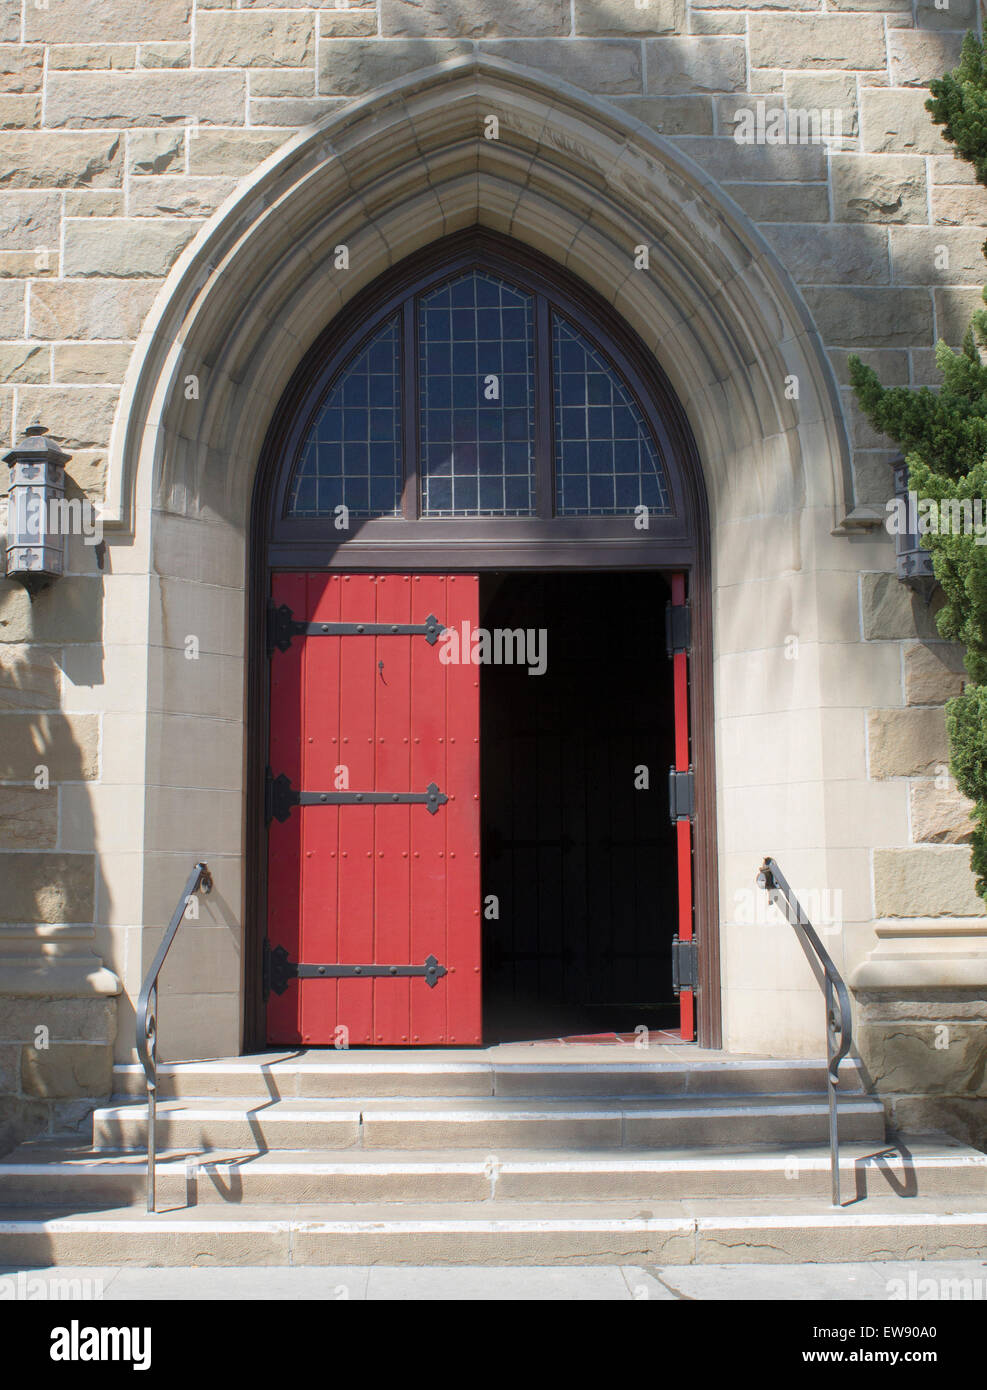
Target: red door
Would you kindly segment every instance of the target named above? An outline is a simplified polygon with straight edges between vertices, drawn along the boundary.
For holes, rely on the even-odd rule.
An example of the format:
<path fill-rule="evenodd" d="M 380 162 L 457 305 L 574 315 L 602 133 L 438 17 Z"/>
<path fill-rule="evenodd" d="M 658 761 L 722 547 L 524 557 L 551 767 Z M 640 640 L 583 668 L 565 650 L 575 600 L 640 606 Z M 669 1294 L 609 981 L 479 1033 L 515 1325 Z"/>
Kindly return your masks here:
<path fill-rule="evenodd" d="M 319 1045 L 467 1045 L 481 1042 L 479 735 L 479 668 L 442 659 L 441 627 L 479 624 L 477 575 L 359 575 L 284 573 L 273 576 L 268 794 L 268 916 L 265 967 L 268 1042 Z"/>
<path fill-rule="evenodd" d="M 688 948 L 694 941 L 692 871 L 692 815 L 680 814 L 675 819 L 678 892 L 677 915 L 677 940 Z M 689 728 L 688 639 L 673 649 L 674 771 L 692 775 Z M 684 984 L 679 992 L 681 1037 L 683 1041 L 694 1041 L 696 1036 L 695 989 Z M 672 594 L 671 605 L 684 611 L 686 603 L 686 574 L 677 571 L 670 576 Z"/>

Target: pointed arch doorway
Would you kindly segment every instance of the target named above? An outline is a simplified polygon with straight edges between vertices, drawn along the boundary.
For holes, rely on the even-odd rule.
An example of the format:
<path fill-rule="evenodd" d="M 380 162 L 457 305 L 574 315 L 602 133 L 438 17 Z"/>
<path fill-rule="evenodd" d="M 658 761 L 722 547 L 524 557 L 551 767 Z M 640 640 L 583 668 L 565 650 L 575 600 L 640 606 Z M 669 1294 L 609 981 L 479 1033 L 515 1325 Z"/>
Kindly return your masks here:
<path fill-rule="evenodd" d="M 657 1030 L 719 1046 L 719 962 L 716 936 L 707 520 L 697 453 L 681 407 L 645 349 L 596 295 L 530 249 L 477 229 L 437 243 L 373 283 L 313 346 L 280 404 L 266 442 L 254 502 L 251 786 L 255 828 L 252 885 L 257 924 L 250 962 L 253 1041 L 356 1046 L 474 1045 L 512 1038 Z M 676 769 L 677 816 L 669 814 L 670 767 Z"/>

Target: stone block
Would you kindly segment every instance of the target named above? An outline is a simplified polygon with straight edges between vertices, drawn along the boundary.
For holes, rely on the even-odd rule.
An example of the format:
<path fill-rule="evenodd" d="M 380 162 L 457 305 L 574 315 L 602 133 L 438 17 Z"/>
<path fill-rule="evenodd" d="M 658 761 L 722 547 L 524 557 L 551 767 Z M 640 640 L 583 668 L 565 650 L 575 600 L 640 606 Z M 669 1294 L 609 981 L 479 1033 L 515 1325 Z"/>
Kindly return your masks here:
<path fill-rule="evenodd" d="M 99 717 L 94 714 L 65 715 L 45 712 L 27 713 L 7 711 L 0 714 L 0 781 L 33 782 L 39 766 L 46 767 L 51 786 L 63 781 L 95 780 L 99 771 Z"/>
<path fill-rule="evenodd" d="M 723 188 L 756 223 L 824 223 L 829 221 L 829 202 L 827 185 L 821 183 L 817 184 L 725 183 Z"/>
<path fill-rule="evenodd" d="M 67 854 L 59 852 L 37 852 L 13 851 L 3 855 L 4 890 L 0 900 L 0 919 L 10 922 L 75 923 L 91 923 L 93 911 L 94 856 L 90 854 Z"/>
<path fill-rule="evenodd" d="M 713 136 L 713 108 L 709 97 L 702 95 L 686 95 L 678 97 L 635 97 L 618 99 L 621 109 L 661 134 L 670 135 L 686 134 Z"/>
<path fill-rule="evenodd" d="M 0 579 L 0 643 L 22 643 L 31 639 L 32 615 L 29 596 L 23 587 L 13 581 Z"/>
<path fill-rule="evenodd" d="M 863 451 L 856 448 L 853 453 L 852 466 L 855 504 L 860 505 L 866 504 L 884 507 L 893 493 L 893 485 L 889 463 L 890 451 Z"/>
<path fill-rule="evenodd" d="M 450 0 L 381 0 L 381 32 L 385 37 L 486 39 L 506 37 L 544 38 L 566 36 L 571 33 L 569 0 L 472 0 L 466 5 Z M 590 34 L 608 31 L 580 27 L 580 10 L 587 10 L 585 0 L 576 0 L 577 32 Z M 659 0 L 664 8 L 680 5 L 684 14 L 684 0 Z M 608 8 L 615 8 L 614 0 L 601 0 L 605 16 Z M 590 8 L 598 12 L 600 5 L 595 3 Z"/>
<path fill-rule="evenodd" d="M 18 45 L 0 46 L 0 93 L 33 93 L 41 91 L 44 65 L 44 48 L 40 45 Z"/>
<path fill-rule="evenodd" d="M 934 774 L 937 769 L 947 765 L 949 755 L 943 710 L 936 707 L 912 707 L 903 709 L 872 710 L 868 716 L 869 768 L 871 777 L 880 778 Z"/>
<path fill-rule="evenodd" d="M 975 892 L 968 849 L 962 846 L 926 846 L 907 849 L 879 849 L 874 851 L 875 907 L 877 917 L 911 917 L 984 916 L 985 903 Z"/>
<path fill-rule="evenodd" d="M 862 349 L 852 354 L 860 357 L 864 364 L 873 368 L 885 385 L 907 385 L 909 381 L 909 356 L 905 350 L 887 350 L 879 349 L 870 351 Z M 838 381 L 841 386 L 848 386 L 850 382 L 848 366 L 848 360 L 851 354 L 848 350 L 833 349 L 828 354 Z M 891 482 L 891 470 L 887 467 L 887 480 L 889 487 Z"/>
<path fill-rule="evenodd" d="M 0 849 L 50 849 L 56 847 L 58 831 L 58 791 L 6 786 L 0 788 Z"/>
<path fill-rule="evenodd" d="M 708 174 L 719 182 L 764 182 L 776 180 L 787 183 L 822 182 L 826 177 L 826 149 L 821 145 L 797 145 L 769 146 L 753 144 L 739 144 L 730 136 L 710 139 L 701 137 L 683 136 L 674 138 L 680 149 L 698 162 Z M 737 97 L 738 108 L 744 103 L 744 97 Z"/>
<path fill-rule="evenodd" d="M 43 131 L 19 132 L 11 131 L 0 136 L 0 188 L 66 188 L 119 185 L 122 181 L 122 141 L 118 132 L 75 134 Z"/>
<path fill-rule="evenodd" d="M 272 69 L 268 70 L 256 69 L 250 73 L 250 96 L 252 101 L 257 98 L 276 98 L 311 99 L 316 95 L 315 68 L 303 69 Z"/>
<path fill-rule="evenodd" d="M 38 128 L 41 124 L 41 95 L 28 94 L 30 95 L 0 95 L 0 130 L 12 130 Z"/>
<path fill-rule="evenodd" d="M 970 324 L 973 313 L 985 307 L 980 289 L 943 288 L 934 290 L 934 296 L 938 337 L 946 341 L 954 350 L 959 348 Z"/>
<path fill-rule="evenodd" d="M 745 44 L 739 37 L 700 36 L 647 40 L 645 44 L 647 69 L 647 92 L 654 95 L 679 95 L 685 92 L 741 92 L 746 89 L 747 71 Z"/>
<path fill-rule="evenodd" d="M 320 41 L 318 52 L 318 86 L 320 94 L 350 96 L 360 94 L 417 70 L 427 68 L 451 58 L 465 55 L 472 50 L 469 42 L 455 39 L 413 40 L 398 44 L 376 39 L 329 39 Z M 524 63 L 524 57 L 515 53 L 513 43 L 510 51 L 500 55 Z M 531 61 L 538 67 L 543 45 L 538 45 L 539 52 L 531 52 Z M 543 47 L 551 52 L 555 47 L 547 42 Z M 640 76 L 633 89 L 640 90 Z M 496 45 L 492 51 L 499 51 Z"/>
<path fill-rule="evenodd" d="M 56 651 L 32 645 L 20 645 L 3 642 L 0 646 L 0 711 L 27 709 L 36 710 L 58 708 L 61 684 Z"/>
<path fill-rule="evenodd" d="M 925 160 L 918 156 L 834 153 L 832 157 L 834 220 L 840 222 L 898 223 L 927 223 L 927 206 Z"/>
<path fill-rule="evenodd" d="M 236 180 L 230 178 L 197 176 L 189 178 L 180 177 L 134 178 L 130 186 L 130 213 L 136 218 L 165 217 L 203 218 L 210 216 L 236 186 Z"/>
<path fill-rule="evenodd" d="M 203 131 L 189 141 L 189 172 L 194 175 L 226 175 L 238 177 L 250 172 L 285 142 L 291 132 L 273 133 L 244 130 L 215 132 Z"/>
<path fill-rule="evenodd" d="M 346 8 L 338 8 L 327 0 L 318 0 L 322 7 L 319 19 L 319 31 L 321 37 L 369 37 L 378 34 L 378 21 L 376 7 Z M 245 4 L 241 7 L 245 9 L 249 7 Z"/>
<path fill-rule="evenodd" d="M 9 382 L 37 384 L 51 382 L 51 349 L 24 343 L 26 344 L 0 344 L 0 379 Z"/>
<path fill-rule="evenodd" d="M 160 42 L 142 44 L 140 48 L 140 67 L 148 69 L 176 69 L 189 67 L 191 60 L 190 44 L 184 43 L 177 43 Z"/>
<path fill-rule="evenodd" d="M 112 1050 L 101 1043 L 56 1042 L 44 1049 L 36 1049 L 32 1046 L 23 1047 L 21 1055 L 21 1083 L 24 1095 L 47 1099 L 66 1099 L 84 1096 L 108 1096 L 112 1088 Z"/>
<path fill-rule="evenodd" d="M 0 337 L 9 339 L 23 336 L 25 326 L 24 289 L 22 285 L 0 282 Z"/>
<path fill-rule="evenodd" d="M 246 68 L 302 67 L 314 61 L 315 33 L 314 16 L 298 10 L 289 13 L 267 12 L 206 12 L 197 18 L 195 55 L 197 68 L 227 67 Z"/>
<path fill-rule="evenodd" d="M 49 71 L 71 71 L 132 69 L 136 66 L 137 48 L 135 44 L 57 44 L 49 46 Z"/>
<path fill-rule="evenodd" d="M 964 665 L 962 648 L 951 643 L 938 642 L 930 644 L 914 642 L 904 649 L 905 700 L 911 705 L 940 704 L 961 693 L 968 678 Z"/>
<path fill-rule="evenodd" d="M 798 284 L 817 284 L 888 285 L 891 281 L 886 229 L 867 226 L 832 226 L 807 228 L 794 225 L 770 227 L 765 233 L 784 264 Z"/>
<path fill-rule="evenodd" d="M 121 384 L 124 380 L 132 349 L 130 344 L 99 343 L 95 344 L 59 344 L 54 349 L 53 379 L 57 383 L 77 385 L 90 383 L 97 384 Z M 76 456 L 73 456 L 72 472 L 75 477 Z"/>
<path fill-rule="evenodd" d="M 621 38 L 630 35 L 655 36 L 689 33 L 685 0 L 650 0 L 647 5 L 640 7 L 628 5 L 625 0 L 574 0 L 575 33 L 588 36 Z"/>
<path fill-rule="evenodd" d="M 58 43 L 75 42 L 117 42 L 170 39 L 189 39 L 191 0 L 156 0 L 146 5 L 134 4 L 132 0 L 48 0 L 44 9 L 32 3 L 25 6 L 24 22 L 25 36 L 28 40 Z"/>
<path fill-rule="evenodd" d="M 952 284 L 975 285 L 984 278 L 983 228 L 950 228 L 892 227 L 890 231 L 891 260 L 895 284 Z"/>
<path fill-rule="evenodd" d="M 127 166 L 132 175 L 158 175 L 166 173 L 184 173 L 185 145 L 185 129 L 174 129 L 156 129 L 130 132 L 127 137 Z"/>
<path fill-rule="evenodd" d="M 958 185 L 932 186 L 932 220 L 936 225 L 968 227 L 977 226 L 987 226 L 987 191 L 979 185 L 973 187 Z"/>
<path fill-rule="evenodd" d="M 39 1027 L 47 1029 L 49 1041 L 112 1042 L 116 1035 L 117 1004 L 115 998 L 96 995 L 84 998 L 54 998 L 34 997 L 29 999 L 5 997 L 0 1012 L 0 1038 L 23 1043 L 35 1043 Z"/>
<path fill-rule="evenodd" d="M 802 293 L 827 347 L 903 347 L 931 344 L 934 338 L 931 293 L 923 289 L 857 288 L 828 287 L 824 289 L 807 289 Z"/>
<path fill-rule="evenodd" d="M 863 151 L 873 153 L 941 155 L 949 148 L 941 133 L 941 127 L 934 124 L 925 108 L 926 90 L 869 88 L 862 91 L 861 131 Z"/>
<path fill-rule="evenodd" d="M 890 573 L 864 573 L 861 577 L 861 595 L 863 630 L 865 640 L 885 640 L 917 637 L 934 641 L 940 640 L 934 617 L 942 603 L 942 597 L 934 598 L 928 607 L 922 598 Z"/>
<path fill-rule="evenodd" d="M 29 320 L 31 337 L 44 340 L 135 339 L 157 291 L 158 284 L 136 281 L 111 283 L 95 280 L 90 283 L 37 283 L 32 285 Z"/>
<path fill-rule="evenodd" d="M 53 436 L 69 449 L 102 447 L 108 444 L 119 391 L 110 387 L 95 387 L 83 391 L 76 388 L 48 386 L 26 386 L 19 389 L 19 403 L 29 419 L 43 419 Z"/>
<path fill-rule="evenodd" d="M 879 70 L 885 68 L 886 58 L 883 19 L 877 15 L 810 14 L 770 15 L 752 13 L 749 20 L 751 64 L 756 67 L 780 67 L 786 69 L 816 68 L 820 69 Z"/>
<path fill-rule="evenodd" d="M 246 100 L 246 74 L 242 71 L 168 72 L 49 74 L 46 122 L 51 127 L 72 128 L 169 125 L 178 122 L 197 122 L 207 125 L 239 125 L 244 123 Z"/>
<path fill-rule="evenodd" d="M 61 215 L 61 194 L 55 193 L 19 190 L 0 193 L 0 245 L 4 250 L 45 248 L 58 247 Z"/>
<path fill-rule="evenodd" d="M 45 1132 L 48 1127 L 50 1108 L 46 1102 L 35 1099 L 28 1099 L 15 1095 L 0 1095 L 0 1156 L 7 1154 L 20 1144 Z"/>
<path fill-rule="evenodd" d="M 888 32 L 888 45 L 891 79 L 895 87 L 912 87 L 927 88 L 930 79 L 942 76 L 959 64 L 963 33 L 932 33 L 923 30 L 895 29 Z"/>
<path fill-rule="evenodd" d="M 124 195 L 122 189 L 99 189 L 95 190 L 67 190 L 63 193 L 65 217 L 112 216 L 122 216 L 124 212 Z"/>
<path fill-rule="evenodd" d="M 294 128 L 306 126 L 320 120 L 333 110 L 346 103 L 343 97 L 322 98 L 295 98 L 251 100 L 249 106 L 251 124 L 257 126 L 276 126 Z"/>
<path fill-rule="evenodd" d="M 915 11 L 916 29 L 921 30 L 949 30 L 958 31 L 961 35 L 971 28 L 975 28 L 977 23 L 977 0 L 948 0 L 944 5 L 942 0 L 916 0 Z"/>
<path fill-rule="evenodd" d="M 963 844 L 971 841 L 974 825 L 971 816 L 974 804 L 954 787 L 940 788 L 932 781 L 915 782 L 910 789 L 912 841 L 924 843 Z"/>
<path fill-rule="evenodd" d="M 855 75 L 840 73 L 822 73 L 801 71 L 784 73 L 784 92 L 789 110 L 816 110 L 830 114 L 830 130 L 835 126 L 835 113 L 839 113 L 840 126 L 843 137 L 855 137 L 858 133 L 858 114 L 857 81 Z"/>
<path fill-rule="evenodd" d="M 890 1022 L 865 1022 L 860 1029 L 859 1044 L 870 1074 L 879 1093 L 943 1093 L 987 1096 L 987 1040 L 983 1022 L 942 1024 L 933 1019 Z"/>

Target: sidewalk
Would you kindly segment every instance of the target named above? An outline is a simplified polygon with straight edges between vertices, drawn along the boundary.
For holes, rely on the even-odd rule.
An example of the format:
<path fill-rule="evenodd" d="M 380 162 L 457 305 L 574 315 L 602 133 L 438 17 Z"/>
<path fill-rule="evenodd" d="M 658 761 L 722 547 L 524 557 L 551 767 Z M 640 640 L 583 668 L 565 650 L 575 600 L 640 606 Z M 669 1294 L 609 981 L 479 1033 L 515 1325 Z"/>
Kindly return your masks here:
<path fill-rule="evenodd" d="M 0 1267 L 0 1299 L 7 1300 L 305 1300 L 607 1301 L 742 1300 L 860 1301 L 987 1301 L 987 1260 L 938 1262 L 863 1262 L 851 1264 L 750 1265 L 642 1267 L 632 1266 L 512 1267 L 471 1266 L 375 1267 L 66 1267 L 30 1269 Z"/>

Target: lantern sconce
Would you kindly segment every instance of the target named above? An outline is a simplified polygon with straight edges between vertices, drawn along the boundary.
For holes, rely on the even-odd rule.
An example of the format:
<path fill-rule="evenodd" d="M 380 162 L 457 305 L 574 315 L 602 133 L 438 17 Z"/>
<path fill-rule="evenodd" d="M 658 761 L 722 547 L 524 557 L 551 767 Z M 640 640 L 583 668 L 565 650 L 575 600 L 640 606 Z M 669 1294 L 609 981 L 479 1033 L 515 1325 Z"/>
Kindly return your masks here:
<path fill-rule="evenodd" d="M 63 573 L 65 539 L 62 524 L 65 481 L 64 467 L 71 457 L 46 436 L 48 428 L 36 421 L 27 427 L 22 441 L 2 457 L 11 469 L 8 504 L 6 552 L 6 576 L 24 586 L 32 598 Z"/>
<path fill-rule="evenodd" d="M 917 510 L 910 495 L 908 465 L 904 456 L 899 454 L 891 460 L 895 499 L 902 502 L 907 525 L 898 529 L 895 535 L 896 567 L 897 578 L 924 598 L 927 607 L 930 603 L 938 583 L 935 577 L 932 555 L 922 544 L 918 527 Z"/>

